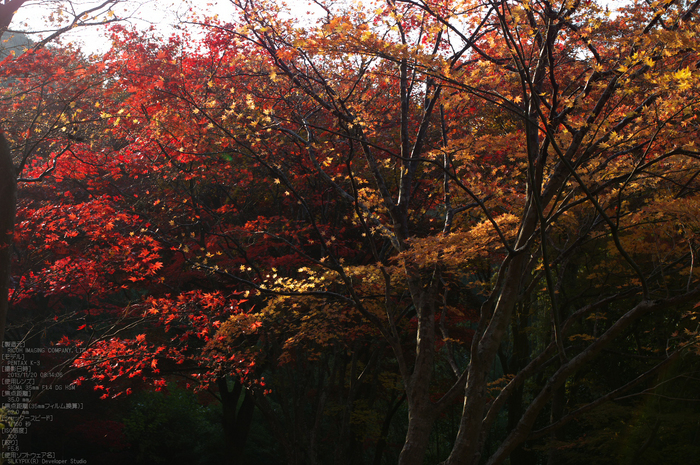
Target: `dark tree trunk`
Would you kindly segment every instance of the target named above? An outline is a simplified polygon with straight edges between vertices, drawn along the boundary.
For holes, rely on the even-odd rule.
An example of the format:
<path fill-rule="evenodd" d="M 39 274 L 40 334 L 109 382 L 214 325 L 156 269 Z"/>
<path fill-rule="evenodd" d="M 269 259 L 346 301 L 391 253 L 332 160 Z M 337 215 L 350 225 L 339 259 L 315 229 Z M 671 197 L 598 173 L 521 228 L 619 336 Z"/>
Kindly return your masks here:
<path fill-rule="evenodd" d="M 565 386 L 561 385 L 554 393 L 552 400 L 550 419 L 550 424 L 553 424 L 562 418 L 564 410 L 566 398 L 566 393 Z M 553 444 L 549 451 L 548 465 L 556 465 L 559 461 L 559 452 L 557 442 L 563 440 L 564 438 L 562 429 L 557 429 L 552 432 L 551 437 Z"/>
<path fill-rule="evenodd" d="M 392 420 L 394 416 L 407 397 L 403 394 L 395 404 L 391 403 L 389 411 L 384 420 L 381 430 L 380 436 L 377 442 L 374 456 L 373 465 L 381 465 L 383 454 L 387 446 L 387 441 Z"/>
<path fill-rule="evenodd" d="M 12 238 L 12 234 L 14 227 L 16 207 L 16 175 L 9 147 L 3 134 L 0 130 L 0 354 L 2 354 L 2 344 L 4 336 L 8 306 L 10 275 L 10 265 Z"/>
<path fill-rule="evenodd" d="M 9 26 L 13 18 L 15 13 L 27 0 L 4 0 L 2 4 L 0 4 L 0 33 L 4 33 Z"/>
<path fill-rule="evenodd" d="M 513 350 L 512 361 L 508 368 L 508 373 L 515 376 L 519 372 L 528 364 L 530 349 L 528 342 L 527 329 L 529 324 L 528 315 L 530 312 L 529 304 L 526 303 L 517 310 L 513 318 L 512 326 L 513 340 Z M 524 411 L 523 399 L 524 389 L 523 384 L 514 389 L 513 393 L 508 400 L 508 431 L 513 431 L 516 427 Z M 533 465 L 537 463 L 537 454 L 530 451 L 525 448 L 524 444 L 520 444 L 511 454 L 510 459 L 511 465 Z"/>
<path fill-rule="evenodd" d="M 239 465 L 243 463 L 243 454 L 252 421 L 255 404 L 251 392 L 236 381 L 232 390 L 228 389 L 227 379 L 223 377 L 218 379 L 218 385 L 221 397 L 223 409 L 223 424 L 226 441 L 227 455 L 227 461 L 228 465 Z M 243 396 L 240 407 L 238 405 L 242 393 Z"/>

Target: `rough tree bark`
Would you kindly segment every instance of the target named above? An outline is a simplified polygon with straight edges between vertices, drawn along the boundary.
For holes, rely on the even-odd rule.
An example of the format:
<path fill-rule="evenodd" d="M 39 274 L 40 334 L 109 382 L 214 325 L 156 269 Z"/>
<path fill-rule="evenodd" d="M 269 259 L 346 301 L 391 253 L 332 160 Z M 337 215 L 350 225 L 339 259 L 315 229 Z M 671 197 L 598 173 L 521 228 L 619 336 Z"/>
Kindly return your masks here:
<path fill-rule="evenodd" d="M 5 328 L 6 318 L 8 307 L 8 302 L 10 275 L 10 257 L 16 206 L 16 177 L 10 150 L 4 135 L 0 131 L 0 354 L 2 354 L 2 344 Z"/>

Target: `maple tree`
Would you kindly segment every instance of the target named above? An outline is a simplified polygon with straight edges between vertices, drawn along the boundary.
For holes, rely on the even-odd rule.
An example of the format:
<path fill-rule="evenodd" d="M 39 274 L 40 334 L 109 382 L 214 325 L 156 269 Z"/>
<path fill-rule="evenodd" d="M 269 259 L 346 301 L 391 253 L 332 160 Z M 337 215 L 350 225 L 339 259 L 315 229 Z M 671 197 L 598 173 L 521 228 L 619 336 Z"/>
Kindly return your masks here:
<path fill-rule="evenodd" d="M 633 6 L 610 21 L 596 5 L 504 2 L 472 5 L 424 2 L 391 2 L 378 12 L 328 5 L 318 27 L 296 28 L 273 2 L 240 2 L 242 25 L 221 26 L 234 37 L 241 37 L 267 53 L 277 71 L 291 87 L 289 110 L 265 127 L 305 146 L 318 176 L 340 195 L 354 204 L 358 221 L 370 234 L 383 232 L 403 261 L 396 268 L 380 256 L 362 272 L 384 277 L 384 295 L 392 295 L 398 275 L 409 293 L 417 321 L 415 357 L 407 358 L 401 345 L 400 312 L 385 304 L 386 320 L 368 310 L 350 271 L 327 249 L 328 267 L 346 287 L 347 297 L 392 345 L 406 390 L 409 413 L 408 433 L 399 463 L 421 463 L 435 416 L 458 396 L 465 400 L 460 427 L 447 464 L 478 461 L 491 426 L 510 393 L 554 357 L 556 366 L 487 463 L 500 463 L 529 436 L 539 415 L 567 379 L 642 316 L 696 300 L 699 295 L 692 276 L 694 251 L 690 237 L 675 230 L 678 217 L 664 207 L 693 202 L 695 115 L 692 96 L 695 54 L 686 50 L 695 33 L 695 5 Z M 452 360 L 456 381 L 438 402 L 432 401 L 431 380 L 441 335 L 440 314 L 446 312 L 444 282 L 451 271 L 487 259 L 487 279 L 473 285 L 486 294 L 464 366 Z M 551 342 L 510 377 L 498 396 L 490 397 L 489 375 L 518 304 L 543 286 L 551 328 Z M 590 241 L 611 257 L 596 265 L 601 273 L 589 273 L 595 292 L 565 296 L 568 272 Z M 606 330 L 594 336 L 568 333 L 581 319 L 618 305 L 630 308 L 626 312 L 606 313 Z M 670 227 L 646 235 L 634 234 L 630 228 L 664 209 L 669 223 L 656 216 L 653 228 Z M 429 177 L 439 181 L 432 188 L 443 195 L 439 205 L 419 198 Z M 268 140 L 255 133 L 246 143 L 259 152 L 265 149 Z M 672 249 L 655 243 L 656 254 L 645 255 L 657 237 L 675 238 Z M 658 270 L 686 275 L 671 287 Z M 431 212 L 443 221 L 430 228 L 419 221 Z M 618 37 L 614 49 L 603 43 L 612 33 Z M 605 284 L 612 272 L 619 290 Z M 563 424 L 553 406 L 554 427 Z M 381 113 L 373 108 L 381 91 Z M 642 201 L 651 188 L 658 196 Z M 314 161 L 325 155 L 328 168 Z M 399 133 L 387 131 L 386 119 Z M 345 160 L 344 171 L 332 168 Z M 566 347 L 579 339 L 588 343 Z M 476 112 L 487 106 L 486 117 Z"/>
<path fill-rule="evenodd" d="M 16 194 L 16 176 L 14 170 L 14 165 L 9 148 L 4 136 L 0 133 L 0 331 L 4 338 L 10 275 L 10 250 L 11 240 L 10 235 L 14 225 Z M 13 5 L 3 3 L 0 13 L 0 31 L 5 31 L 11 22 L 15 10 Z"/>
<path fill-rule="evenodd" d="M 555 395 L 571 376 L 644 316 L 694 302 L 699 294 L 693 275 L 695 253 L 689 223 L 692 208 L 695 178 L 694 54 L 688 46 L 695 38 L 695 4 L 635 5 L 611 19 L 597 5 L 585 3 L 501 2 L 482 4 L 404 1 L 369 8 L 326 4 L 319 25 L 299 29 L 274 2 L 237 2 L 241 24 L 211 26 L 266 53 L 274 68 L 266 73 L 273 84 L 282 79 L 285 91 L 266 107 L 244 138 L 227 132 L 219 116 L 207 108 L 220 109 L 216 98 L 193 102 L 213 127 L 218 126 L 244 150 L 275 156 L 274 135 L 305 149 L 316 176 L 354 209 L 357 228 L 390 241 L 397 255 L 394 263 L 375 250 L 373 263 L 356 269 L 344 264 L 321 234 L 325 261 L 316 263 L 344 292 L 343 298 L 378 329 L 392 347 L 406 391 L 409 415 L 407 436 L 399 463 L 422 463 L 436 416 L 458 398 L 465 400 L 458 432 L 446 463 L 478 463 L 491 428 L 510 395 L 541 369 L 549 372 L 487 463 L 500 463 L 527 438 L 541 436 L 575 417 L 564 417 Z M 550 342 L 529 355 L 495 395 L 490 388 L 492 369 L 520 303 L 530 300 L 551 324 Z M 473 336 L 462 343 L 467 362 L 460 364 L 442 317 L 457 310 L 447 304 L 450 287 L 481 302 Z M 436 402 L 433 398 L 434 363 L 445 356 L 454 370 L 455 382 Z M 303 293 L 310 280 L 288 278 L 257 288 L 266 292 Z M 305 200 L 289 167 L 268 166 L 303 207 Z M 376 297 L 365 294 L 354 279 L 358 274 L 382 282 L 384 300 L 375 312 Z M 403 347 L 406 315 L 415 314 L 415 354 L 408 356 Z M 552 424 L 532 433 L 541 412 L 551 404 Z M 584 318 L 596 320 L 601 312 L 608 321 L 591 335 Z M 578 292 L 571 284 L 572 275 L 589 281 L 590 290 Z M 596 259 L 594 270 L 577 276 L 575 265 Z M 391 299 L 395 295 L 410 295 L 408 314 Z M 474 280 L 470 267 L 483 265 L 486 279 Z M 673 356 L 648 369 L 647 376 L 663 368 Z M 614 48 L 606 45 L 611 35 L 616 38 Z"/>
<path fill-rule="evenodd" d="M 55 193 L 48 204 L 27 190 L 21 202 L 18 242 L 26 272 L 12 294 L 17 306 L 30 307 L 34 299 L 49 299 L 56 310 L 79 307 L 89 325 L 72 334 L 87 350 L 74 364 L 90 373 L 108 398 L 127 385 L 109 386 L 144 375 L 163 387 L 169 374 L 185 374 L 193 385 L 218 387 L 226 415 L 228 439 L 244 444 L 254 405 L 264 414 L 289 463 L 362 462 L 355 446 L 361 436 L 375 445 L 374 463 L 382 461 L 389 428 L 400 408 L 408 410 L 399 464 L 423 464 L 434 433 L 448 411 L 459 419 L 436 459 L 451 463 L 529 463 L 524 444 L 560 444 L 576 435 L 572 421 L 661 377 L 695 343 L 690 310 L 700 297 L 695 268 L 697 219 L 697 3 L 632 4 L 613 15 L 593 3 L 406 1 L 353 5 L 321 1 L 319 22 L 299 27 L 277 2 L 231 2 L 240 8 L 236 21 L 195 20 L 208 31 L 200 43 L 190 35 L 163 40 L 120 27 L 113 28 L 114 47 L 91 72 L 68 71 L 77 88 L 95 90 L 74 101 L 86 113 L 69 131 L 94 124 L 102 144 L 87 137 L 68 152 L 45 138 L 47 159 L 29 165 L 32 176 L 46 175 Z M 324 450 L 320 431 L 334 435 L 335 451 Z M 360 434 L 371 423 L 383 425 L 371 435 Z M 115 76 L 97 89 L 89 80 Z M 611 368 L 613 359 L 629 369 Z M 53 240 L 36 244 L 42 233 Z"/>
<path fill-rule="evenodd" d="M 13 154 L 15 147 L 9 146 L 4 135 L 5 127 L 0 129 L 0 320 L 0 338 L 4 337 L 8 309 L 7 304 L 9 291 L 10 269 L 10 248 L 12 244 L 16 207 L 17 175 L 21 176 L 23 167 L 32 154 L 26 150 L 20 155 L 19 170 L 15 165 Z M 107 0 L 100 3 L 83 5 L 78 1 L 57 2 L 55 14 L 50 14 L 47 23 L 48 29 L 40 32 L 49 33 L 37 43 L 35 47 L 40 48 L 74 28 L 101 25 L 122 20 L 111 10 L 114 6 L 123 2 L 123 0 Z M 20 8 L 31 6 L 31 1 L 28 5 L 26 0 L 3 0 L 0 4 L 0 35 L 9 32 L 30 33 L 34 31 L 11 30 L 10 26 Z"/>
<path fill-rule="evenodd" d="M 128 151 L 115 155 L 114 147 L 122 143 L 104 136 L 105 124 L 100 115 L 109 103 L 104 94 L 105 80 L 109 78 L 103 63 L 90 61 L 74 50 L 53 47 L 31 51 L 5 61 L 0 69 L 1 86 L 2 125 L 21 171 L 16 226 L 13 243 L 13 277 L 10 295 L 10 332 L 12 339 L 24 339 L 28 346 L 62 345 L 74 338 L 98 345 L 141 320 L 128 311 L 129 303 L 150 292 L 149 287 L 159 289 L 155 274 L 163 265 L 158 241 L 140 231 L 150 226 L 135 211 L 140 186 L 129 178 L 148 171 L 141 156 Z M 40 358 L 42 371 L 59 371 L 72 361 L 65 356 Z M 37 398 L 56 395 L 50 387 L 34 393 Z M 148 359 L 147 370 L 154 370 Z M 62 382 L 56 377 L 50 384 Z"/>
<path fill-rule="evenodd" d="M 188 269 L 189 251 L 216 250 L 216 237 L 204 226 L 192 229 L 192 219 L 217 220 L 210 213 L 209 192 L 196 192 L 201 186 L 192 186 L 193 175 L 182 166 L 199 158 L 188 154 L 176 160 L 162 159 L 163 165 L 155 164 L 153 137 L 144 138 L 141 145 L 133 129 L 139 126 L 137 117 L 124 111 L 122 85 L 134 87 L 124 78 L 111 94 L 105 92 L 104 78 L 126 70 L 106 70 L 103 63 L 81 62 L 72 52 L 49 51 L 25 54 L 3 67 L 7 79 L 16 80 L 7 100 L 8 136 L 16 146 L 40 146 L 43 157 L 34 156 L 24 171 L 27 178 L 43 181 L 23 186 L 19 205 L 13 287 L 11 297 L 14 313 L 23 315 L 19 325 L 41 326 L 48 315 L 48 326 L 63 327 L 64 337 L 53 339 L 52 343 L 67 344 L 70 336 L 89 350 L 75 366 L 94 370 L 105 399 L 113 393 L 107 382 L 146 376 L 159 387 L 166 385 L 162 373 L 175 372 L 205 374 L 205 381 L 219 386 L 225 412 L 232 403 L 234 412 L 242 384 L 237 383 L 231 392 L 217 367 L 218 357 L 212 361 L 197 351 L 198 341 L 206 340 L 238 304 L 228 305 L 222 293 L 191 289 L 227 288 L 211 282 L 205 273 Z M 172 338 L 163 339 L 158 328 L 151 328 L 149 338 L 133 329 L 145 316 L 170 332 Z M 223 159 L 212 175 L 233 177 L 231 164 Z M 243 366 L 235 369 L 242 376 L 249 371 L 248 362 L 241 357 Z M 243 433 L 234 421 L 231 437 L 238 438 Z M 279 243 L 274 241 L 260 247 L 261 255 Z M 21 95 L 26 105 L 17 105 L 13 94 Z M 246 389 L 244 405 L 250 405 L 250 394 Z M 150 295 L 149 301 L 140 302 L 139 295 Z M 201 373 L 200 367 L 212 369 L 210 373 Z M 27 106 L 35 111 L 24 117 Z M 157 172 L 161 182 L 148 175 Z M 180 190 L 190 184 L 189 192 Z M 133 66 L 148 60 L 136 60 Z M 43 72 L 26 72 L 37 68 Z"/>
<path fill-rule="evenodd" d="M 159 225 L 159 240 L 169 243 L 177 258 L 161 272 L 174 292 L 146 302 L 146 314 L 164 324 L 174 335 L 168 349 L 162 350 L 158 344 L 140 344 L 160 366 L 168 358 L 187 366 L 205 382 L 218 387 L 226 411 L 230 404 L 235 409 L 241 379 L 259 387 L 259 395 L 267 391 L 262 382 L 258 382 L 256 364 L 264 369 L 263 351 L 246 349 L 234 355 L 217 347 L 202 347 L 201 339 L 206 343 L 233 312 L 236 316 L 225 324 L 235 343 L 241 330 L 249 335 L 242 342 L 260 340 L 259 333 L 270 346 L 267 356 L 291 361 L 307 345 L 306 356 L 319 358 L 317 344 L 336 340 L 331 334 L 360 321 L 330 314 L 330 321 L 323 321 L 323 313 L 318 312 L 319 320 L 300 319 L 300 315 L 291 316 L 283 322 L 270 304 L 266 316 L 236 309 L 246 283 L 265 281 L 260 269 L 296 270 L 304 264 L 294 249 L 294 244 L 303 245 L 304 237 L 315 232 L 296 218 L 292 200 L 271 177 L 266 165 L 252 154 L 229 153 L 222 156 L 220 146 L 227 141 L 212 132 L 204 117 L 199 124 L 198 110 L 187 100 L 191 94 L 209 93 L 235 97 L 231 91 L 247 84 L 250 68 L 257 66 L 252 60 L 227 63 L 221 72 L 234 73 L 239 78 L 222 89 L 209 83 L 207 69 L 219 51 L 180 56 L 181 45 L 177 39 L 163 45 L 119 29 L 124 45 L 115 49 L 113 62 L 121 76 L 119 87 L 130 91 L 130 97 L 121 103 L 120 111 L 105 115 L 113 122 L 115 132 L 138 142 L 131 144 L 129 150 L 137 153 L 156 152 L 162 163 L 150 167 L 164 183 L 149 187 L 149 196 L 157 207 L 148 212 L 150 223 Z M 302 460 L 303 454 L 293 451 L 304 444 L 284 437 L 285 433 L 305 432 L 279 426 L 282 443 Z M 86 367 L 103 359 L 103 355 L 115 345 L 90 351 L 85 356 Z M 320 227 L 326 235 L 342 234 L 342 225 L 335 226 L 325 221 Z M 355 253 L 345 240 L 337 245 L 348 261 Z M 230 393 L 224 375 L 234 375 L 236 384 Z M 249 275 L 232 278 L 226 270 L 238 270 Z M 271 195 L 263 193 L 270 184 L 280 187 Z M 110 370 L 109 363 L 99 363 L 93 368 Z M 191 291 L 193 285 L 218 292 Z M 246 191 L 260 192 L 259 196 L 241 196 Z M 183 265 L 188 263 L 195 268 L 183 274 Z M 212 272 L 220 271 L 218 279 L 206 278 Z M 319 187 L 316 183 L 305 188 L 308 193 Z M 231 303 L 226 293 L 238 292 Z M 134 353 L 122 353 L 125 363 Z M 252 390 L 243 391 L 249 403 Z M 192 363 L 208 371 L 192 370 Z M 329 214 L 328 221 L 338 220 L 337 215 Z M 248 295 L 246 308 L 255 299 Z M 351 337 L 357 337 L 359 328 L 355 327 Z M 260 395 L 257 402 L 265 403 L 265 396 Z M 268 234 L 260 234 L 260 227 L 265 227 Z M 308 248 L 318 248 L 310 240 Z"/>

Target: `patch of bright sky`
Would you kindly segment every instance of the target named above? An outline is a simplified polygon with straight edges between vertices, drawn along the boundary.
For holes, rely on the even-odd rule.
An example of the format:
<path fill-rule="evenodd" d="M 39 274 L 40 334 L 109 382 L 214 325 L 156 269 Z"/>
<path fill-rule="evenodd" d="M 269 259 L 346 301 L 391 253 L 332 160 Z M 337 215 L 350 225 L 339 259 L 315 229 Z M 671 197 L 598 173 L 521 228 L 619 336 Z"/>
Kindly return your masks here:
<path fill-rule="evenodd" d="M 222 19 L 233 17 L 235 10 L 229 1 L 163 0 L 127 0 L 119 3 L 111 11 L 103 9 L 98 19 L 108 19 L 116 17 L 125 18 L 124 22 L 143 30 L 155 25 L 159 34 L 165 37 L 176 31 L 175 26 L 194 12 L 201 16 L 217 16 Z M 32 40 L 37 41 L 43 39 L 61 26 L 72 20 L 76 13 L 82 12 L 102 4 L 105 0 L 75 0 L 71 1 L 49 0 L 39 0 L 28 2 L 17 11 L 9 30 L 28 32 Z M 78 47 L 87 55 L 106 51 L 111 46 L 104 26 L 87 26 L 76 28 L 61 35 L 60 41 L 64 44 L 72 44 Z"/>
<path fill-rule="evenodd" d="M 193 13 L 199 16 L 216 16 L 223 21 L 235 17 L 236 9 L 228 0 L 122 0 L 113 10 L 115 15 L 124 18 L 126 22 L 144 30 L 154 25 L 161 36 L 166 37 L 177 30 L 175 26 L 185 19 L 190 19 Z M 102 4 L 105 0 L 29 0 L 18 11 L 10 27 L 11 30 L 34 32 L 45 31 L 29 36 L 34 40 L 40 40 L 57 29 L 59 18 L 68 21 L 78 12 L 82 12 Z M 73 44 L 80 48 L 85 54 L 102 53 L 109 49 L 110 43 L 103 26 L 78 27 L 77 29 L 61 35 L 61 42 L 65 44 Z M 289 13 L 302 23 L 323 14 L 313 0 L 288 0 Z M 622 5 L 626 0 L 602 0 L 603 5 L 607 3 L 612 10 Z M 102 10 L 102 18 L 107 18 L 108 10 Z M 335 2 L 338 7 L 344 0 Z M 63 11 L 60 18 L 58 11 Z"/>
<path fill-rule="evenodd" d="M 125 18 L 125 22 L 143 30 L 155 25 L 158 34 L 165 38 L 176 31 L 176 26 L 184 20 L 191 19 L 193 14 L 200 18 L 207 16 L 215 16 L 224 21 L 235 18 L 236 8 L 227 0 L 121 0 L 113 9 L 114 16 Z M 17 12 L 10 27 L 11 30 L 33 32 L 29 37 L 34 41 L 40 40 L 55 31 L 59 24 L 58 20 L 63 19 L 63 25 L 78 13 L 103 4 L 105 0 L 29 0 Z M 109 49 L 110 43 L 104 26 L 78 27 L 67 33 L 62 34 L 60 39 L 63 44 L 72 44 L 80 48 L 86 55 L 103 53 Z M 289 14 L 303 22 L 317 17 L 321 10 L 312 0 L 288 0 Z M 108 10 L 103 8 L 101 18 L 107 18 Z M 59 11 L 63 12 L 59 18 Z"/>

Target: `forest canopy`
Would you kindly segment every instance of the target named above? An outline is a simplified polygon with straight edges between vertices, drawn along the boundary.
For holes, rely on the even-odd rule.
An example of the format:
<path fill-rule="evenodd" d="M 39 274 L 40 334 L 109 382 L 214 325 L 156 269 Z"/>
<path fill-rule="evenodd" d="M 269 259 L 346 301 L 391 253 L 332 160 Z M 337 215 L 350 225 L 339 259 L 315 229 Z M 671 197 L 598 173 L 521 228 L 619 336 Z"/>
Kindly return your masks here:
<path fill-rule="evenodd" d="M 101 418 L 71 418 L 86 436 L 90 420 L 119 437 L 102 448 L 138 463 L 161 463 L 180 446 L 193 463 L 380 464 L 690 463 L 699 452 L 697 307 L 700 303 L 697 263 L 700 209 L 699 88 L 700 24 L 697 1 L 629 2 L 616 9 L 590 1 L 444 0 L 314 1 L 307 16 L 273 0 L 229 0 L 236 12 L 230 17 L 202 16 L 194 6 L 171 37 L 109 20 L 110 50 L 87 58 L 76 48 L 40 43 L 0 61 L 0 170 L 13 181 L 0 185 L 0 266 L 0 282 L 9 294 L 5 338 L 36 346 L 80 349 L 38 359 L 43 370 L 53 370 L 107 411 Z M 152 425 L 197 424 L 197 440 L 181 429 L 176 442 Z M 120 417 L 106 406 L 136 398 L 129 415 Z M 55 396 L 47 387 L 32 396 Z"/>

